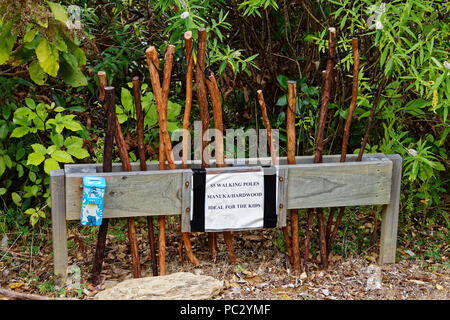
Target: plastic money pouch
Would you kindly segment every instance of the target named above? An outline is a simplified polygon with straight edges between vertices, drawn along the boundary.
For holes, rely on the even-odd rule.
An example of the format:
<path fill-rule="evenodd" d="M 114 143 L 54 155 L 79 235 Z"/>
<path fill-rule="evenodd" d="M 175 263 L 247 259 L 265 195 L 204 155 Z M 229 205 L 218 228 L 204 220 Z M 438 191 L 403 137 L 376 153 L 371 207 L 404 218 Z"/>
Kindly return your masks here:
<path fill-rule="evenodd" d="M 85 176 L 83 179 L 83 193 L 81 211 L 81 225 L 101 225 L 102 221 L 103 212 L 104 198 L 106 186 L 106 181 L 104 177 L 94 177 Z"/>

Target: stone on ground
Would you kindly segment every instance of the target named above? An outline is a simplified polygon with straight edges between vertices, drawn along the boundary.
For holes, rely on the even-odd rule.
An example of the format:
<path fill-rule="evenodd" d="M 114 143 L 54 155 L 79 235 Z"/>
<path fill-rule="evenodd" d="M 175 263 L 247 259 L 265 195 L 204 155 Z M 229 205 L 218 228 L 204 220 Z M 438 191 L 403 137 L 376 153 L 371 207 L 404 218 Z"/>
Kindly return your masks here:
<path fill-rule="evenodd" d="M 180 272 L 163 276 L 142 278 L 125 280 L 112 287 L 98 293 L 95 297 L 96 300 L 199 300 L 210 299 L 222 290 L 222 282 L 209 276 L 197 275 L 186 272 Z"/>

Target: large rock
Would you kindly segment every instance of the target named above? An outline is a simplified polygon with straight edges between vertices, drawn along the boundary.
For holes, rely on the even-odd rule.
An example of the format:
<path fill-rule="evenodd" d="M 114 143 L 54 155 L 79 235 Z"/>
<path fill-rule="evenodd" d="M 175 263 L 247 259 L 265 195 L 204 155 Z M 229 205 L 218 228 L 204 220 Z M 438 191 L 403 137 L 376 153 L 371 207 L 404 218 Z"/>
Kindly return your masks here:
<path fill-rule="evenodd" d="M 197 275 L 185 272 L 180 272 L 168 275 L 155 277 L 149 277 L 126 280 L 117 284 L 113 287 L 100 292 L 94 298 L 98 300 L 197 300 L 210 299 L 222 290 L 222 282 L 209 276 Z"/>

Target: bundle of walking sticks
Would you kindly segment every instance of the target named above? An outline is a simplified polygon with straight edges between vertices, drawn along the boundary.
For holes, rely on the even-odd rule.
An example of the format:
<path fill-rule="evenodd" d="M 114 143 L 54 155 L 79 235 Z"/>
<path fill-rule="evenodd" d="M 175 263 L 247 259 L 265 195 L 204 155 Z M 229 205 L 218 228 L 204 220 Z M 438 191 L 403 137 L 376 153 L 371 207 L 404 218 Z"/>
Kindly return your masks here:
<path fill-rule="evenodd" d="M 200 28 L 198 32 L 198 39 L 195 68 L 195 80 L 197 100 L 202 126 L 202 168 L 209 168 L 209 160 L 205 157 L 208 153 L 203 151 L 208 145 L 207 133 L 210 123 L 207 94 L 209 93 L 213 113 L 214 127 L 219 135 L 215 137 L 216 145 L 215 154 L 217 167 L 224 167 L 225 158 L 224 154 L 222 108 L 220 93 L 214 73 L 205 68 L 207 37 L 206 29 Z M 290 210 L 290 225 L 282 228 L 286 243 L 288 257 L 295 273 L 307 270 L 311 241 L 311 233 L 314 216 L 317 216 L 318 223 L 320 255 L 323 269 L 328 267 L 328 256 L 332 248 L 345 208 L 341 207 L 335 220 L 336 207 L 331 209 L 326 225 L 322 208 L 307 210 L 307 226 L 304 242 L 303 263 L 300 262 L 300 241 L 298 227 L 299 211 Z M 162 84 L 158 73 L 160 65 L 156 48 L 152 46 L 145 51 L 158 116 L 159 130 L 159 170 L 173 170 L 177 168 L 175 162 L 167 125 L 167 108 L 175 45 L 169 45 L 165 53 Z M 110 172 L 112 168 L 113 141 L 115 141 L 122 164 L 122 171 L 132 171 L 128 153 L 128 148 L 115 112 L 114 87 L 108 86 L 105 72 L 101 71 L 98 73 L 99 85 L 99 93 L 98 98 L 102 105 L 107 119 L 106 135 L 104 145 L 103 172 Z M 322 162 L 325 129 L 331 89 L 333 84 L 333 71 L 336 60 L 336 30 L 329 27 L 329 51 L 326 63 L 326 70 L 322 70 L 322 83 L 320 112 L 318 122 L 314 163 Z M 189 128 L 192 103 L 192 91 L 194 60 L 192 32 L 187 31 L 184 36 L 187 69 L 186 78 L 185 110 L 183 119 L 182 168 L 188 168 L 189 149 L 187 133 Z M 156 256 L 153 217 L 147 217 L 148 237 L 153 275 L 166 275 L 165 256 L 165 216 L 161 214 L 158 218 L 159 235 L 158 242 L 158 262 Z M 287 134 L 287 164 L 295 164 L 296 146 L 296 134 L 295 130 L 297 97 L 295 81 L 288 81 Z M 345 125 L 340 162 L 345 162 L 350 129 L 358 93 L 358 79 L 359 65 L 358 38 L 353 38 L 352 43 L 354 64 L 353 74 L 352 98 Z M 144 138 L 144 115 L 141 103 L 141 92 L 139 78 L 135 76 L 132 80 L 133 97 L 136 110 L 137 128 L 137 141 L 140 164 L 140 170 L 147 171 Z M 106 241 L 109 219 L 104 218 L 99 230 L 91 282 L 95 284 L 99 284 Z M 130 243 L 133 267 L 133 276 L 138 279 L 141 275 L 134 217 L 129 217 L 128 222 L 128 237 Z M 279 165 L 262 90 L 258 90 L 258 99 L 267 133 L 269 147 L 273 165 Z M 180 262 L 183 262 L 182 253 L 184 247 L 189 261 L 196 266 L 200 264 L 193 252 L 189 233 L 182 232 L 180 223 L 181 240 L 179 248 Z M 223 232 L 230 263 L 235 263 L 236 259 L 233 246 L 233 234 L 229 232 Z M 377 102 L 375 98 L 369 119 L 369 123 L 357 161 L 361 161 Z M 215 260 L 217 249 L 216 232 L 208 232 L 210 256 Z"/>

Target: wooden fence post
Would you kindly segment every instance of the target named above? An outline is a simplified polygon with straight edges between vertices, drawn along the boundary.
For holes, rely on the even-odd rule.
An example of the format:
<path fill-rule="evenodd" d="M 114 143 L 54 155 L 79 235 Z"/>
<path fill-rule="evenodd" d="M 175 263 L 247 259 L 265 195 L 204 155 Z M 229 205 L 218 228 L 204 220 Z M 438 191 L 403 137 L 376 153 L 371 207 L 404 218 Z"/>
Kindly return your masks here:
<path fill-rule="evenodd" d="M 65 284 L 67 274 L 68 260 L 67 234 L 66 223 L 66 213 L 65 206 L 66 202 L 65 195 L 65 177 L 63 169 L 50 171 L 50 179 L 51 201 L 52 206 L 51 210 L 52 220 L 52 231 L 53 253 L 55 279 L 55 283 L 61 286 Z"/>
<path fill-rule="evenodd" d="M 395 263 L 396 253 L 396 247 L 398 223 L 399 209 L 402 167 L 402 159 L 400 155 L 396 154 L 386 156 L 393 162 L 390 203 L 386 205 L 383 212 L 381 228 L 379 263 L 380 265 L 388 263 Z"/>

